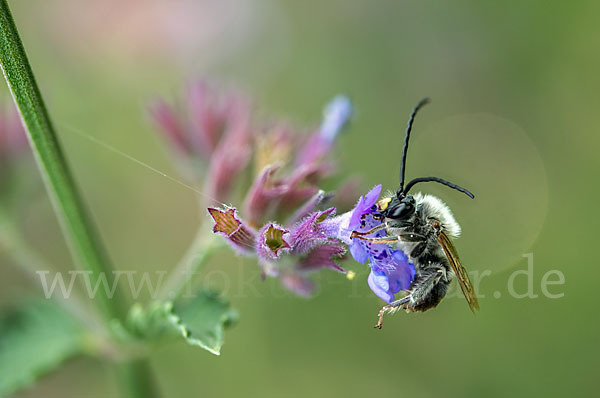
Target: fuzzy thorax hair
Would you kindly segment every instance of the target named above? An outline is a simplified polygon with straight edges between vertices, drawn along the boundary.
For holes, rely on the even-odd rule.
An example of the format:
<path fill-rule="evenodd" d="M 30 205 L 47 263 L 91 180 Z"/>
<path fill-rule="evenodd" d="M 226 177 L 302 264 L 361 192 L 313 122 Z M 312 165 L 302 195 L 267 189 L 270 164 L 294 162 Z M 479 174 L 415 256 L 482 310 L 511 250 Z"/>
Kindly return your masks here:
<path fill-rule="evenodd" d="M 448 206 L 441 200 L 433 195 L 418 193 L 413 195 L 416 203 L 417 209 L 421 208 L 425 217 L 432 217 L 438 220 L 442 225 L 447 235 L 453 238 L 460 237 L 461 229 Z"/>

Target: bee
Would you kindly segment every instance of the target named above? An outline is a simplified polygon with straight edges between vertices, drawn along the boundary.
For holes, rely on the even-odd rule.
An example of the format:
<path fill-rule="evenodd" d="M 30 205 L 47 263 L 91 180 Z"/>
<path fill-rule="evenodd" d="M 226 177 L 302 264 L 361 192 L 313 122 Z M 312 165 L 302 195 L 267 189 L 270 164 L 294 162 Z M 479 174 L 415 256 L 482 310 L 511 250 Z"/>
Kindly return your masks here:
<path fill-rule="evenodd" d="M 437 177 L 426 177 L 416 178 L 405 184 L 405 166 L 410 135 L 416 114 L 430 100 L 426 98 L 415 107 L 410 116 L 405 136 L 401 160 L 400 185 L 395 195 L 382 199 L 377 203 L 374 217 L 382 223 L 367 232 L 353 232 L 353 237 L 378 243 L 394 244 L 408 256 L 415 269 L 415 276 L 408 289 L 405 296 L 383 307 L 379 313 L 379 320 L 376 327 L 381 329 L 384 314 L 402 309 L 408 312 L 423 312 L 437 306 L 445 296 L 455 275 L 470 308 L 473 312 L 480 310 L 477 297 L 466 271 L 462 265 L 452 240 L 459 237 L 461 230 L 448 206 L 440 199 L 431 195 L 418 193 L 413 195 L 408 193 L 416 184 L 427 182 L 437 182 L 459 191 L 474 199 L 474 195 L 466 189 Z M 366 237 L 380 230 L 385 230 L 387 236 L 377 237 Z"/>

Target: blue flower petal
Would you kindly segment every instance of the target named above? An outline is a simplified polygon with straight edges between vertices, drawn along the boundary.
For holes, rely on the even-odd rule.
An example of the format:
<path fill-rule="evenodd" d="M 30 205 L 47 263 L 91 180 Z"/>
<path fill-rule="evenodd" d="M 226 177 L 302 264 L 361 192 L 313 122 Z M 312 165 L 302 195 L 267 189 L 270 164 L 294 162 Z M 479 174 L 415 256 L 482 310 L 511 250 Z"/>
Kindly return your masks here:
<path fill-rule="evenodd" d="M 415 273 L 414 267 L 409 261 L 407 256 L 401 250 L 393 250 L 389 247 L 377 256 L 369 255 L 369 259 L 371 264 L 371 273 L 368 281 L 371 288 L 375 294 L 389 303 L 394 300 L 395 294 L 401 291 L 408 289 Z"/>
<path fill-rule="evenodd" d="M 408 289 L 412 280 L 413 280 L 415 273 L 415 269 L 413 265 L 409 262 L 408 258 L 405 253 L 400 250 L 395 250 L 392 254 L 395 261 L 395 269 L 390 272 L 390 277 L 394 282 L 392 283 L 393 287 L 392 289 L 395 294 L 399 291 Z"/>
<path fill-rule="evenodd" d="M 394 299 L 394 295 L 389 292 L 389 285 L 387 276 L 384 272 L 373 269 L 369 275 L 368 279 L 368 283 L 372 291 L 379 297 L 388 303 L 391 303 Z"/>
<path fill-rule="evenodd" d="M 338 95 L 331 101 L 327 105 L 324 111 L 324 118 L 320 130 L 320 134 L 327 144 L 331 145 L 339 133 L 347 123 L 351 116 L 353 110 L 352 103 L 348 97 L 342 95 Z"/>
<path fill-rule="evenodd" d="M 356 261 L 363 264 L 369 259 L 371 270 L 368 280 L 369 285 L 375 294 L 387 302 L 393 301 L 396 293 L 408 289 L 416 271 L 405 253 L 398 249 L 394 245 L 355 238 L 351 238 L 353 232 L 366 232 L 380 225 L 382 221 L 374 215 L 378 212 L 374 208 L 382 189 L 381 185 L 377 185 L 366 194 L 360 198 L 353 210 L 336 217 L 325 220 L 319 224 L 318 232 L 324 236 L 336 238 L 347 244 L 351 254 Z M 371 238 L 383 237 L 387 234 L 384 229 L 367 235 Z M 292 242 L 294 235 L 294 231 L 292 231 Z M 312 227 L 314 223 L 307 223 Z M 316 228 L 311 228 L 311 232 Z"/>
<path fill-rule="evenodd" d="M 369 253 L 366 249 L 365 245 L 361 244 L 357 242 L 353 242 L 349 247 L 350 248 L 350 252 L 354 259 L 358 262 L 362 264 L 366 262 L 369 257 Z M 357 238 L 352 240 L 357 241 Z"/>
<path fill-rule="evenodd" d="M 365 195 L 364 200 L 364 204 L 366 207 L 362 210 L 367 211 L 371 209 L 371 208 L 377 201 L 381 192 L 382 186 L 380 183 L 379 185 L 377 185 L 373 188 Z"/>
<path fill-rule="evenodd" d="M 349 222 L 348 228 L 353 230 L 360 226 L 361 218 L 364 214 L 369 213 L 372 206 L 376 203 L 379 196 L 382 188 L 381 183 L 369 191 L 365 196 L 360 198 L 358 202 L 353 211 L 351 218 Z"/>

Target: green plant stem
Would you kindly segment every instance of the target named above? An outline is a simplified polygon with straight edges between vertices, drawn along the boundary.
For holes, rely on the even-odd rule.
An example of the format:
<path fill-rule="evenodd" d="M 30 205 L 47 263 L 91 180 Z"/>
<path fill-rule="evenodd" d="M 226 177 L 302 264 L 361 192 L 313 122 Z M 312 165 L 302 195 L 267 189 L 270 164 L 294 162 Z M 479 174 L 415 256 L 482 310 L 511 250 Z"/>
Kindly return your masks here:
<path fill-rule="evenodd" d="M 154 397 L 159 396 L 158 387 L 155 381 L 151 376 L 152 372 L 150 365 L 146 359 L 134 359 L 133 360 L 119 364 L 117 364 L 121 383 L 122 391 L 128 397 Z"/>
<path fill-rule="evenodd" d="M 114 278 L 111 265 L 99 240 L 95 229 L 84 206 L 71 174 L 54 130 L 6 0 L 0 0 L 0 61 L 6 81 L 23 120 L 33 152 L 50 198 L 75 262 L 84 269 L 91 272 L 92 283 L 96 283 L 104 272 L 110 285 Z M 127 308 L 121 294 L 117 291 L 111 299 L 103 289 L 99 289 L 95 301 L 109 322 L 113 318 L 125 319 Z M 121 373 L 128 382 L 130 397 L 149 397 L 143 384 L 148 380 L 148 375 L 142 374 L 148 371 L 147 366 L 141 366 L 136 364 L 124 365 Z"/>
<path fill-rule="evenodd" d="M 162 287 L 159 293 L 159 299 L 165 300 L 167 299 L 174 300 L 182 294 L 185 288 L 194 278 L 200 270 L 203 265 L 207 263 L 210 258 L 221 246 L 220 241 L 215 239 L 215 235 L 212 232 L 208 231 L 201 225 L 198 230 L 197 234 L 186 252 L 178 264 L 170 274 L 168 279 Z"/>
<path fill-rule="evenodd" d="M 96 232 L 89 218 L 64 157 L 30 66 L 6 1 L 0 0 L 0 60 L 4 74 L 14 100 L 20 112 L 28 134 L 29 141 L 56 214 L 75 261 L 87 271 L 92 271 L 92 283 L 96 283 L 99 275 L 105 272 L 110 284 L 113 277 L 112 268 L 98 240 Z M 122 301 L 117 297 L 111 300 L 103 290 L 99 289 L 97 297 L 98 304 L 108 319 L 124 317 L 126 309 Z"/>

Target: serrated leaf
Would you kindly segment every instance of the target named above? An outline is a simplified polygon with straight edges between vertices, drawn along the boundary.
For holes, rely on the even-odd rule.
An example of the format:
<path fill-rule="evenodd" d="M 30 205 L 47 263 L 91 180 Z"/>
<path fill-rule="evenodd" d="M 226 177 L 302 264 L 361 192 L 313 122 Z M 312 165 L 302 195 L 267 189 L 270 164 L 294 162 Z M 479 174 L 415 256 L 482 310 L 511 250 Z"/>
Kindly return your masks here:
<path fill-rule="evenodd" d="M 152 303 L 145 308 L 139 304 L 132 305 L 127 318 L 128 331 L 137 337 L 145 339 L 156 340 L 168 337 L 180 337 L 182 332 L 179 325 L 180 320 L 173 312 L 173 303 L 170 301 L 158 301 Z"/>
<path fill-rule="evenodd" d="M 181 303 L 176 303 L 173 309 L 173 314 L 177 316 L 178 321 L 176 325 L 185 339 L 189 344 L 203 348 L 216 355 L 220 355 L 220 350 L 224 342 L 224 328 L 230 325 L 238 319 L 238 312 L 232 308 L 226 300 L 220 297 L 218 293 L 210 291 L 202 291 L 192 299 Z"/>
<path fill-rule="evenodd" d="M 30 385 L 40 376 L 54 369 L 65 360 L 85 351 L 88 334 L 79 321 L 52 300 L 44 300 L 29 303 L 18 309 L 4 316 L 0 321 L 0 396 L 5 396 L 19 389 Z"/>
<path fill-rule="evenodd" d="M 224 342 L 224 329 L 237 320 L 238 314 L 216 291 L 201 291 L 192 298 L 175 303 L 168 301 L 161 301 L 153 302 L 145 308 L 138 304 L 134 305 L 130 310 L 127 319 L 128 331 L 138 338 L 154 341 L 175 337 L 179 338 L 183 337 L 189 344 L 203 348 L 216 355 L 220 355 L 220 350 Z"/>

